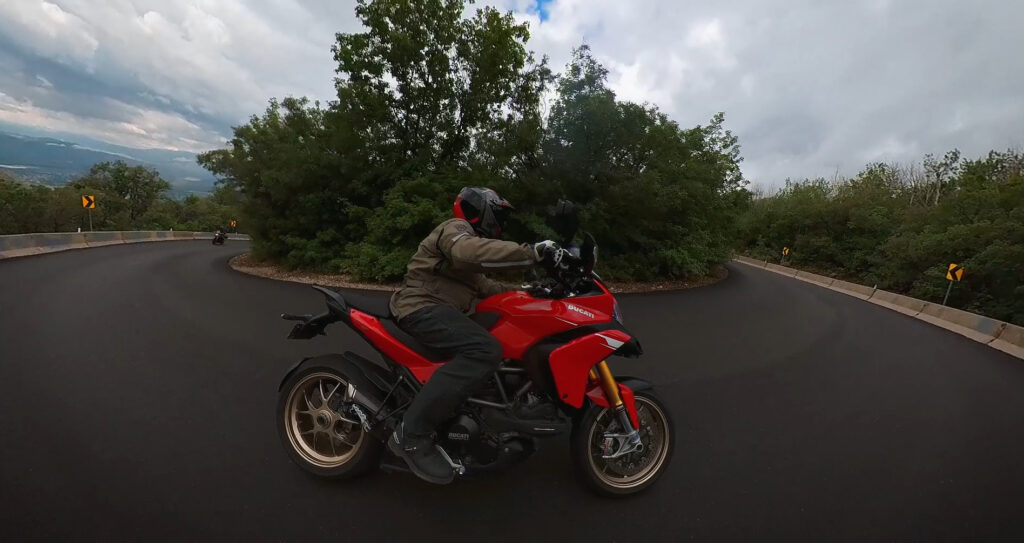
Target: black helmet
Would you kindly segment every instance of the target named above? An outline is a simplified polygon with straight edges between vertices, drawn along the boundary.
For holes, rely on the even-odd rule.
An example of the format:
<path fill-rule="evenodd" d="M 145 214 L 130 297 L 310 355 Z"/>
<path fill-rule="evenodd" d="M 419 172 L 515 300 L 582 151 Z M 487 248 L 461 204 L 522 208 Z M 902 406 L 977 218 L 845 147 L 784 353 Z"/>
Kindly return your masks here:
<path fill-rule="evenodd" d="M 489 238 L 497 239 L 501 237 L 504 223 L 506 216 L 514 208 L 491 189 L 478 187 L 466 187 L 461 190 L 454 203 L 454 217 L 468 221 L 479 235 Z"/>

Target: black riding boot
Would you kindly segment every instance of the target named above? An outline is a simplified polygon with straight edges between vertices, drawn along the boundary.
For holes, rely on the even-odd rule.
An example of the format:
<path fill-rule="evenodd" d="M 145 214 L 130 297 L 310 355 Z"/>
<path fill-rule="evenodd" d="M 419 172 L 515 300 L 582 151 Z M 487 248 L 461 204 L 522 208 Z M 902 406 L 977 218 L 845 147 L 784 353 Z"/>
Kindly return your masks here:
<path fill-rule="evenodd" d="M 447 484 L 452 482 L 454 478 L 454 472 L 451 466 L 438 450 L 433 438 L 429 436 L 414 436 L 404 434 L 404 422 L 395 431 L 388 441 L 389 449 L 397 456 L 405 460 L 410 469 L 420 478 L 429 482 L 437 484 Z"/>

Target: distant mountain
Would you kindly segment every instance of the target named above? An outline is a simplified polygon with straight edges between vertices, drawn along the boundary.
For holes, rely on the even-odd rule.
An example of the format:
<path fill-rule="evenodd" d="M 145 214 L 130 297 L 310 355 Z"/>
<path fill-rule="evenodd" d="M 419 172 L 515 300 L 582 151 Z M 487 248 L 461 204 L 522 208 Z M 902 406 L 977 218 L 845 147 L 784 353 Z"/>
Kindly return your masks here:
<path fill-rule="evenodd" d="M 52 186 L 60 186 L 85 173 L 96 163 L 120 160 L 133 165 L 143 165 L 154 168 L 172 185 L 172 196 L 180 197 L 192 193 L 207 193 L 212 190 L 215 177 L 196 163 L 196 155 L 192 153 L 157 149 L 137 149 L 108 144 L 85 138 L 76 138 L 72 141 L 39 135 L 30 135 L 0 130 L 0 170 L 19 178 Z"/>

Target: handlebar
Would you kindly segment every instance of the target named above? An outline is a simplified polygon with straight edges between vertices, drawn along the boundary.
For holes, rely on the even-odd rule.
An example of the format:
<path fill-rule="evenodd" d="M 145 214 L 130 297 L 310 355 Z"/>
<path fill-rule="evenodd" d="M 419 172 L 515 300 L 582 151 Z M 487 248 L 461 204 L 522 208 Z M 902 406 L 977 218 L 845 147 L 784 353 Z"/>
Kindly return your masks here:
<path fill-rule="evenodd" d="M 557 264 L 544 267 L 547 275 L 544 279 L 523 286 L 524 290 L 535 298 L 561 299 L 592 290 L 596 276 L 577 252 L 563 248 L 561 258 Z"/>

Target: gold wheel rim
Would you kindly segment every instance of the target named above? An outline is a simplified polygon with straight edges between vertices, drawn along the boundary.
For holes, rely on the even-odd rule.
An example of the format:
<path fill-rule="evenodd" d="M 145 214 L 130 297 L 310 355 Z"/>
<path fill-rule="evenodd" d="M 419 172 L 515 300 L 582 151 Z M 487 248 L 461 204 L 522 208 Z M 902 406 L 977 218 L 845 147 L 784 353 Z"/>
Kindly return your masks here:
<path fill-rule="evenodd" d="M 593 472 L 604 484 L 619 489 L 630 489 L 642 485 L 657 475 L 663 467 L 668 456 L 671 431 L 666 414 L 655 402 L 642 396 L 636 396 L 635 400 L 640 427 L 640 434 L 644 447 L 644 452 L 627 454 L 624 460 L 602 458 L 601 439 L 607 427 L 616 423 L 613 409 L 604 409 L 591 426 L 588 437 L 588 461 Z M 628 467 L 632 456 L 642 454 L 645 461 L 635 473 L 628 473 L 628 469 L 619 469 L 623 463 Z"/>
<path fill-rule="evenodd" d="M 286 432 L 292 446 L 304 460 L 318 467 L 331 468 L 339 467 L 352 459 L 363 443 L 364 433 L 358 420 L 351 419 L 335 410 L 346 390 L 348 384 L 337 375 L 319 371 L 305 377 L 291 389 L 283 413 Z"/>

